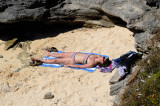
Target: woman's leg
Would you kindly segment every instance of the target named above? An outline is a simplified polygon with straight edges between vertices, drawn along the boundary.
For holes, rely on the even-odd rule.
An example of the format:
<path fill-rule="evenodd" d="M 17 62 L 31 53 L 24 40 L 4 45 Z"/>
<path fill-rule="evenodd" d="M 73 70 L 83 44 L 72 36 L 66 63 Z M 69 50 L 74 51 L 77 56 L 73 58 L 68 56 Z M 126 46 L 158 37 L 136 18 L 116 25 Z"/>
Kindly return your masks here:
<path fill-rule="evenodd" d="M 49 52 L 46 50 L 43 51 L 45 52 L 47 57 L 51 56 L 59 58 L 62 58 L 71 57 L 71 55 L 75 52 L 70 52 L 58 53 L 53 53 Z"/>
<path fill-rule="evenodd" d="M 34 62 L 39 61 L 43 63 L 53 64 L 57 64 L 60 63 L 56 60 L 58 59 L 49 59 L 41 60 L 36 58 L 32 58 L 30 59 Z"/>
<path fill-rule="evenodd" d="M 41 60 L 41 62 L 51 64 L 61 64 L 56 60 L 58 59 L 44 59 L 46 60 Z"/>
<path fill-rule="evenodd" d="M 72 64 L 72 59 L 70 58 L 65 58 L 51 59 L 46 59 L 42 60 L 34 58 L 32 58 L 30 59 L 34 62 L 35 61 L 39 61 L 43 63 L 54 64 L 64 64 L 64 65 L 68 63 Z"/>

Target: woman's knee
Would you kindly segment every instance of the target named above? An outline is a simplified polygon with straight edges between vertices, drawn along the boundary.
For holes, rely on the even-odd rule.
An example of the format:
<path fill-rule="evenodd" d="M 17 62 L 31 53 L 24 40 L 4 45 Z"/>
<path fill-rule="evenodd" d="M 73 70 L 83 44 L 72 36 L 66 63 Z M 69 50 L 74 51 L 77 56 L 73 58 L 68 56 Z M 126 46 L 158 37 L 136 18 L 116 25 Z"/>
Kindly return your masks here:
<path fill-rule="evenodd" d="M 58 61 L 59 60 L 55 59 L 50 60 L 54 63 L 58 63 Z"/>
<path fill-rule="evenodd" d="M 70 56 L 74 53 L 68 52 L 64 53 L 61 53 L 60 56 L 65 58 L 68 57 L 72 57 Z"/>
<path fill-rule="evenodd" d="M 42 62 L 47 63 L 56 64 L 57 63 L 57 59 L 45 59 L 47 60 L 42 60 Z"/>

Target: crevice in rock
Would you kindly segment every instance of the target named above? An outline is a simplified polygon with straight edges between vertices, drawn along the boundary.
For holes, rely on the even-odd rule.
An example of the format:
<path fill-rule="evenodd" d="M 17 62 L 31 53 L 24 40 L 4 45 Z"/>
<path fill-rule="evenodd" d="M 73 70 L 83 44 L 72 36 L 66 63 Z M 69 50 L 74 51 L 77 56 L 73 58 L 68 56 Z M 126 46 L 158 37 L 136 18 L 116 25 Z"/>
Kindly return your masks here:
<path fill-rule="evenodd" d="M 0 12 L 6 11 L 4 10 L 7 8 L 9 7 L 7 5 L 3 5 L 1 6 L 0 7 Z"/>
<path fill-rule="evenodd" d="M 48 20 L 48 17 L 51 17 L 50 11 L 48 10 L 44 13 L 43 17 Z"/>
<path fill-rule="evenodd" d="M 92 8 L 93 10 L 97 10 L 101 16 L 106 16 L 108 19 L 105 21 L 109 21 L 115 24 L 116 25 L 124 27 L 126 27 L 127 23 L 120 18 L 116 16 L 114 16 L 110 14 L 105 13 L 101 8 Z"/>
<path fill-rule="evenodd" d="M 119 26 L 126 27 L 127 23 L 120 18 L 118 17 L 107 14 L 106 13 L 107 16 L 114 24 Z"/>
<path fill-rule="evenodd" d="M 145 0 L 147 1 L 146 4 L 151 7 L 154 7 L 159 8 L 160 5 L 159 0 Z"/>
<path fill-rule="evenodd" d="M 138 33 L 143 33 L 145 31 L 138 29 L 132 28 L 128 28 L 129 30 L 135 34 Z"/>
<path fill-rule="evenodd" d="M 32 9 L 40 7 L 43 7 L 45 4 L 41 2 L 35 1 L 35 2 L 27 8 Z"/>
<path fill-rule="evenodd" d="M 51 0 L 46 0 L 46 3 L 45 8 L 50 9 L 48 8 L 55 7 L 57 5 L 59 5 L 66 0 L 54 0 L 54 2 Z"/>
<path fill-rule="evenodd" d="M 127 28 L 127 24 L 127 23 L 120 18 L 112 15 L 108 14 L 105 13 L 105 14 L 114 24 L 119 26 L 124 27 L 128 29 L 135 34 L 136 33 L 140 33 L 145 32 L 143 30 L 134 28 Z"/>

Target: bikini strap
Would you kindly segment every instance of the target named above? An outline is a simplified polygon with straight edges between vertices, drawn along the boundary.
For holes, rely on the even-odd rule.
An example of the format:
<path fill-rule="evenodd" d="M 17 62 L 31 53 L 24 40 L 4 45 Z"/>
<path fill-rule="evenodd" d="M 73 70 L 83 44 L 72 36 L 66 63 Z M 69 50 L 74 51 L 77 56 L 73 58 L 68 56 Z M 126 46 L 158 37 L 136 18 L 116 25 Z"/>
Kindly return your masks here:
<path fill-rule="evenodd" d="M 88 57 L 93 53 L 89 53 L 91 54 L 86 55 L 84 59 L 83 60 L 83 64 L 86 64 L 87 62 Z"/>
<path fill-rule="evenodd" d="M 74 64 L 76 64 L 75 61 L 75 55 L 80 52 L 76 52 L 72 54 L 71 57 L 73 61 Z"/>

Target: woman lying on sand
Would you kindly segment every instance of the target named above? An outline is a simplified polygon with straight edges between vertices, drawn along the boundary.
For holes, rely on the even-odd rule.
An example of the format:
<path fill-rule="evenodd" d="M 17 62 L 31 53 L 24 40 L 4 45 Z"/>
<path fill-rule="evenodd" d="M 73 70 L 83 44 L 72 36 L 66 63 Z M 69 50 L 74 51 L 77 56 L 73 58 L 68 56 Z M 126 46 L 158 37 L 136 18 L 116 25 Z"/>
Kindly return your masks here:
<path fill-rule="evenodd" d="M 47 57 L 52 56 L 58 58 L 56 59 L 48 59 L 42 60 L 34 58 L 31 58 L 33 64 L 34 63 L 39 62 L 40 64 L 44 63 L 53 64 L 62 64 L 66 66 L 67 67 L 83 68 L 89 68 L 99 65 L 99 67 L 106 67 L 111 64 L 111 60 L 110 62 L 109 58 L 104 57 L 99 55 L 90 54 L 86 54 L 79 52 L 71 52 L 57 53 L 53 53 L 49 52 L 46 50 L 44 50 L 46 54 Z M 75 65 L 77 64 L 83 64 L 81 65 Z"/>

